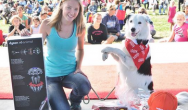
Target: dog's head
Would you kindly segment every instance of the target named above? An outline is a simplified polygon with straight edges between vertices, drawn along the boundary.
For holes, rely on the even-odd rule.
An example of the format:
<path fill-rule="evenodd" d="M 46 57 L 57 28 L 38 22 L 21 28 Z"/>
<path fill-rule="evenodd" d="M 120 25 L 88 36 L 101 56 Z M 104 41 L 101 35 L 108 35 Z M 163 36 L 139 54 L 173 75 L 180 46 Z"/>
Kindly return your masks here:
<path fill-rule="evenodd" d="M 133 39 L 131 40 L 136 39 L 148 39 L 150 34 L 150 30 L 149 25 L 150 20 L 148 16 L 147 15 L 137 14 L 130 14 L 126 16 L 125 20 L 124 20 L 126 24 L 125 23 L 125 28 L 126 38 Z"/>

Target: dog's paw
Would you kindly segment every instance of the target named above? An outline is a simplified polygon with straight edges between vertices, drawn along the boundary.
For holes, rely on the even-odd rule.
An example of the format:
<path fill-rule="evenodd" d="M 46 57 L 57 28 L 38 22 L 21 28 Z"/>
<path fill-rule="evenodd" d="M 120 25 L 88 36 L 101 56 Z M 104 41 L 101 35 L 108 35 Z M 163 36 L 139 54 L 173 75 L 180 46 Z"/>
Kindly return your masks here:
<path fill-rule="evenodd" d="M 103 53 L 102 58 L 103 62 L 104 61 L 108 58 L 108 53 Z"/>
<path fill-rule="evenodd" d="M 100 52 L 105 53 L 110 53 L 112 49 L 112 47 L 107 47 L 101 50 L 103 51 Z"/>

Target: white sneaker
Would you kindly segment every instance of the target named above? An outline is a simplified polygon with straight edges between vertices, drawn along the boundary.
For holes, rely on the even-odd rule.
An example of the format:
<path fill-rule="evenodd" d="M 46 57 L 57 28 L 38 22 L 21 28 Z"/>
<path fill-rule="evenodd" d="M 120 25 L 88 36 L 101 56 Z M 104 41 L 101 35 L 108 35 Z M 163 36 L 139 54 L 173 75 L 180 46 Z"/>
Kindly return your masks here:
<path fill-rule="evenodd" d="M 158 14 L 161 15 L 161 13 Z"/>
<path fill-rule="evenodd" d="M 152 14 L 155 15 L 155 13 Z"/>
<path fill-rule="evenodd" d="M 164 12 L 163 15 L 165 14 Z"/>

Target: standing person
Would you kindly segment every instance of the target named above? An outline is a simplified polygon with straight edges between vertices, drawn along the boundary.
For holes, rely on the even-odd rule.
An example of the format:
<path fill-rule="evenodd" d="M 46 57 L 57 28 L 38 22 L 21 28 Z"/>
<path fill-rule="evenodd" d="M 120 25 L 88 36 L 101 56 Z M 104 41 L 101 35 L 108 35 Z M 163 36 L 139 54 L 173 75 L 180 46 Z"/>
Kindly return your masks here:
<path fill-rule="evenodd" d="M 17 12 L 18 16 L 22 19 L 22 23 L 27 29 L 31 29 L 30 28 L 28 24 L 28 17 L 23 14 L 23 7 L 22 6 L 18 6 L 17 8 Z"/>
<path fill-rule="evenodd" d="M 88 43 L 93 44 L 110 44 L 114 41 L 114 37 L 113 36 L 109 36 L 108 38 L 107 34 L 107 30 L 105 25 L 101 23 L 102 19 L 102 15 L 98 13 L 97 13 L 93 15 L 93 25 L 92 23 L 88 29 L 88 33 L 87 37 L 88 39 Z"/>
<path fill-rule="evenodd" d="M 116 9 L 117 11 L 120 10 L 125 12 L 126 13 L 124 9 L 126 5 L 126 3 L 124 2 L 120 2 L 120 0 L 115 0 L 115 5 L 117 5 Z M 118 18 L 117 13 L 116 11 L 116 15 L 119 21 L 120 27 L 120 29 L 121 31 L 124 25 L 124 21 L 125 17 L 124 15 L 124 19 L 122 19 Z M 122 14 L 122 13 L 121 12 L 121 14 Z"/>
<path fill-rule="evenodd" d="M 91 86 L 89 81 L 86 75 L 82 72 L 81 68 L 84 52 L 84 46 L 85 26 L 83 20 L 83 9 L 82 4 L 80 0 L 62 0 L 58 6 L 57 9 L 50 18 L 43 21 L 40 28 L 40 33 L 42 33 L 43 41 L 47 38 L 47 55 L 45 58 L 45 69 L 47 81 L 47 90 L 48 100 L 52 110 L 81 110 L 80 104 L 83 97 L 89 93 Z M 64 91 L 63 87 L 72 88 L 72 91 L 69 96 L 70 106 L 69 104 Z M 23 33 L 22 31 L 22 35 L 27 35 L 25 29 Z"/>
<path fill-rule="evenodd" d="M 176 13 L 176 9 L 175 2 L 174 0 L 171 0 L 170 3 L 168 14 L 168 21 L 171 25 L 170 26 L 170 31 L 171 31 L 174 24 L 174 23 L 173 19 Z"/>
<path fill-rule="evenodd" d="M 149 0 L 144 0 L 143 5 L 144 3 L 144 8 L 147 9 L 149 9 Z M 146 6 L 147 4 L 147 8 Z"/>
<path fill-rule="evenodd" d="M 120 26 L 118 18 L 115 16 L 116 10 L 116 6 L 115 5 L 111 5 L 109 9 L 107 14 L 103 17 L 102 22 L 107 28 L 108 34 L 108 35 L 112 35 L 115 39 L 115 40 L 120 39 L 120 40 L 124 39 L 124 35 L 120 33 Z"/>

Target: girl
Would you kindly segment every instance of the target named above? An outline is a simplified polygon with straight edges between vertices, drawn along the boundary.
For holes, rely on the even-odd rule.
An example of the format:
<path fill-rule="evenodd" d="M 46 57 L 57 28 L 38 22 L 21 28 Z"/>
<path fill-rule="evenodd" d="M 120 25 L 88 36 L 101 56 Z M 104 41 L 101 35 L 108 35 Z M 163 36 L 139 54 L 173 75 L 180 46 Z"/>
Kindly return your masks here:
<path fill-rule="evenodd" d="M 125 12 L 125 10 L 123 10 L 124 8 L 126 4 L 127 3 L 121 2 L 119 1 L 121 0 L 116 0 L 115 3 L 116 6 L 117 4 L 116 10 L 119 11 L 117 10 L 122 10 Z M 121 19 L 117 18 L 119 19 L 120 29 L 121 30 L 122 30 L 124 23 L 124 19 Z M 118 17 L 117 14 L 116 16 Z"/>
<path fill-rule="evenodd" d="M 170 31 L 172 31 L 172 28 L 174 24 L 173 19 L 175 15 L 176 11 L 175 1 L 173 0 L 171 0 L 168 13 L 169 18 L 168 16 L 168 21 L 171 25 L 170 26 Z"/>
<path fill-rule="evenodd" d="M 39 34 L 40 22 L 40 21 L 39 17 L 35 16 L 33 18 L 33 25 L 31 25 L 30 29 L 30 33 L 33 34 Z"/>
<path fill-rule="evenodd" d="M 23 14 L 23 7 L 22 6 L 18 6 L 17 9 L 18 16 L 22 19 L 22 23 L 27 29 L 31 29 L 30 28 L 28 24 L 28 17 Z"/>
<path fill-rule="evenodd" d="M 15 15 L 11 17 L 13 18 L 10 19 L 12 25 L 9 27 L 9 34 L 7 36 L 6 41 L 8 37 L 12 36 L 16 36 L 21 35 L 21 30 L 22 30 L 26 27 L 21 24 L 22 21 L 20 17 L 16 15 Z"/>
<path fill-rule="evenodd" d="M 88 94 L 91 88 L 90 82 L 86 76 L 82 71 L 81 68 L 84 52 L 84 46 L 85 26 L 83 20 L 83 9 L 82 4 L 80 0 L 61 0 L 57 8 L 49 19 L 45 19 L 42 23 L 40 27 L 40 33 L 42 33 L 43 41 L 47 38 L 47 55 L 45 58 L 45 69 L 47 80 L 47 88 L 48 100 L 52 110 L 81 110 L 80 104 L 83 97 Z M 69 88 L 73 89 L 69 96 L 70 106 L 66 97 L 63 87 Z M 24 29 L 23 35 L 26 35 L 26 31 Z"/>
<path fill-rule="evenodd" d="M 94 16 L 93 14 L 93 24 L 91 24 L 91 25 L 88 29 L 88 33 L 87 37 L 88 39 L 88 43 L 93 44 L 102 44 L 100 43 L 105 44 L 110 44 L 114 41 L 114 37 L 112 36 L 110 36 L 107 40 L 107 31 L 106 26 L 101 23 L 102 21 L 102 15 L 98 13 L 97 12 Z"/>
<path fill-rule="evenodd" d="M 182 12 L 178 12 L 175 14 L 174 21 L 175 19 L 175 24 L 173 28 L 172 32 L 169 39 L 164 39 L 159 41 L 162 42 L 166 42 L 164 41 L 169 42 L 173 42 L 171 41 L 179 42 L 183 42 L 188 41 L 188 35 L 187 37 L 188 33 L 188 24 L 186 23 L 185 22 L 185 14 Z"/>

